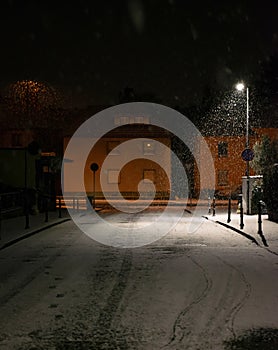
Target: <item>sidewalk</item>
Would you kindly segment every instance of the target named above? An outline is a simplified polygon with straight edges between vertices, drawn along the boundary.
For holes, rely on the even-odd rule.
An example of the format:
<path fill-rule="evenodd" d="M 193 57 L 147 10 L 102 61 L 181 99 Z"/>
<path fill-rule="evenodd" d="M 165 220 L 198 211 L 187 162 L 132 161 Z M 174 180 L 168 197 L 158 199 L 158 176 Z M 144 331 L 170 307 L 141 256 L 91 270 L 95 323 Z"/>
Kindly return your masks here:
<path fill-rule="evenodd" d="M 216 208 L 216 213 L 213 217 L 212 214 L 207 214 L 206 217 L 207 219 L 212 220 L 226 227 L 234 230 L 239 233 L 241 232 L 244 235 L 255 242 L 255 241 L 261 246 L 265 246 L 263 240 L 267 243 L 268 249 L 278 254 L 278 223 L 273 222 L 268 219 L 268 215 L 262 215 L 262 226 L 263 236 L 258 234 L 258 215 L 244 215 L 243 220 L 244 225 L 243 229 L 240 229 L 240 214 L 237 214 L 235 209 L 232 210 L 231 216 L 231 220 L 228 224 L 227 220 L 228 218 L 227 208 Z"/>
<path fill-rule="evenodd" d="M 45 213 L 40 213 L 36 215 L 29 215 L 29 228 L 25 230 L 25 216 L 13 217 L 15 218 L 2 219 L 1 223 L 0 234 L 0 250 L 1 250 L 13 244 L 34 234 L 61 223 L 69 220 L 70 218 L 67 210 L 62 210 L 62 216 L 63 217 L 59 218 L 59 214 L 58 210 L 54 212 L 50 211 L 48 214 L 48 222 L 45 222 Z"/>

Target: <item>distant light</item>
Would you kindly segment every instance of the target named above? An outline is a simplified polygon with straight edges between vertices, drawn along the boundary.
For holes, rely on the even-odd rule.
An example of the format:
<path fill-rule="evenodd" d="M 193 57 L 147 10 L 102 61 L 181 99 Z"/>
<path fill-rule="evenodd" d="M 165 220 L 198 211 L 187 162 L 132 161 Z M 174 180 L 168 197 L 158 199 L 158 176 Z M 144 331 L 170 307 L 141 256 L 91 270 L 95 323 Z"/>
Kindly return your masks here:
<path fill-rule="evenodd" d="M 41 152 L 40 155 L 44 157 L 55 157 L 56 155 L 56 153 L 54 152 Z"/>
<path fill-rule="evenodd" d="M 243 83 L 239 83 L 236 85 L 236 89 L 239 91 L 242 91 L 244 88 L 244 84 Z"/>

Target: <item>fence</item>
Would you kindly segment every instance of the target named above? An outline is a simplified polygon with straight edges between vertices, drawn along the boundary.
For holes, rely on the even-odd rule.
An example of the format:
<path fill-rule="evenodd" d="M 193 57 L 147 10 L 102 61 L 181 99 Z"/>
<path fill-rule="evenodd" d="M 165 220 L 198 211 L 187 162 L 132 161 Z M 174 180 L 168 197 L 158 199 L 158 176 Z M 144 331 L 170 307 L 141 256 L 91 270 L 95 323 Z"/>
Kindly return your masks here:
<path fill-rule="evenodd" d="M 23 211 L 24 203 L 24 198 L 22 190 L 17 192 L 0 193 L 0 217 L 7 216 L 16 212 L 21 212 Z"/>
<path fill-rule="evenodd" d="M 37 214 L 37 212 L 44 213 L 44 221 L 48 223 L 49 217 L 49 210 L 54 210 L 58 209 L 58 217 L 61 218 L 62 214 L 61 200 L 58 199 L 58 207 L 52 205 L 51 202 L 56 202 L 56 197 L 52 197 L 32 191 L 25 191 L 23 190 L 21 191 L 5 193 L 0 193 L 0 238 L 1 240 L 2 223 L 3 219 L 7 219 L 12 217 L 25 216 L 25 230 L 30 228 L 29 216 L 32 214 Z"/>

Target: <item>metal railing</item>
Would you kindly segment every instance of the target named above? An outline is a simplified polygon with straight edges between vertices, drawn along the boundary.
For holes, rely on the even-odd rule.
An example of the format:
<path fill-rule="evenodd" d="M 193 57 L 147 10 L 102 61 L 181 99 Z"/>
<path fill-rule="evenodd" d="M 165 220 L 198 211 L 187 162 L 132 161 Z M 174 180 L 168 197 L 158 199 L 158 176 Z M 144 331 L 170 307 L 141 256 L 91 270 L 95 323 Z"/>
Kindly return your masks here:
<path fill-rule="evenodd" d="M 62 196 L 56 196 L 56 208 L 60 207 L 63 209 L 67 208 L 72 210 L 79 211 L 86 210 L 90 208 L 90 202 L 92 205 L 93 196 L 90 192 L 86 196 L 73 193 L 68 195 Z M 107 199 L 112 201 L 117 200 L 123 200 L 122 197 L 126 200 L 130 200 L 130 201 L 139 199 L 139 192 L 127 191 L 129 192 L 121 192 L 121 198 L 118 192 L 111 192 L 106 195 L 106 198 L 102 192 L 96 192 L 95 197 L 96 202 L 100 206 L 104 206 L 108 204 Z M 160 191 L 155 193 L 153 205 L 157 205 L 157 202 L 161 202 L 169 200 L 169 193 L 167 192 Z M 151 198 L 150 194 L 146 192 L 147 193 L 143 193 L 141 198 L 142 200 Z"/>
<path fill-rule="evenodd" d="M 17 192 L 0 193 L 0 212 L 2 216 L 8 213 L 10 213 L 23 209 L 24 201 L 23 194 L 22 190 Z"/>
<path fill-rule="evenodd" d="M 31 204 L 35 204 L 36 210 L 37 212 L 44 213 L 44 222 L 49 222 L 49 211 L 54 209 L 56 211 L 58 208 L 58 217 L 62 218 L 62 205 L 61 197 L 58 201 L 58 206 L 50 205 L 51 201 L 55 202 L 57 197 L 53 197 L 43 194 L 38 194 L 34 203 L 30 201 L 30 194 L 25 191 L 17 191 L 19 192 L 0 193 L 0 238 L 1 240 L 2 223 L 3 219 L 6 219 L 11 217 L 15 217 L 23 215 L 25 216 L 25 229 L 30 229 L 29 216 L 37 213 L 33 211 L 34 209 Z"/>

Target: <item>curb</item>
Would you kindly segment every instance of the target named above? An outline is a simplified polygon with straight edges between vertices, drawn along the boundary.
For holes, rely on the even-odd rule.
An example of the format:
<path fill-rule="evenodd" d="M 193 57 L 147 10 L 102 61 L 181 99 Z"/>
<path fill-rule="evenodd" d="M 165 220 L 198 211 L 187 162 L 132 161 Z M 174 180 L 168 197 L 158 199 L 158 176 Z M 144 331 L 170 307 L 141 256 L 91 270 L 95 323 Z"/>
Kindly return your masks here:
<path fill-rule="evenodd" d="M 208 218 L 209 217 L 204 216 L 202 217 L 212 222 L 214 222 L 236 232 L 240 234 L 246 238 L 250 240 L 258 246 L 260 246 L 260 245 L 256 239 L 252 236 L 232 226 L 217 220 L 213 220 Z"/>
<path fill-rule="evenodd" d="M 18 237 L 7 242 L 0 247 L 0 251 L 11 246 L 16 243 L 38 233 L 50 228 L 58 225 L 71 220 L 71 218 L 64 218 L 66 219 L 61 219 L 60 221 L 49 224 L 43 227 L 41 227 L 32 231 L 22 235 Z"/>

